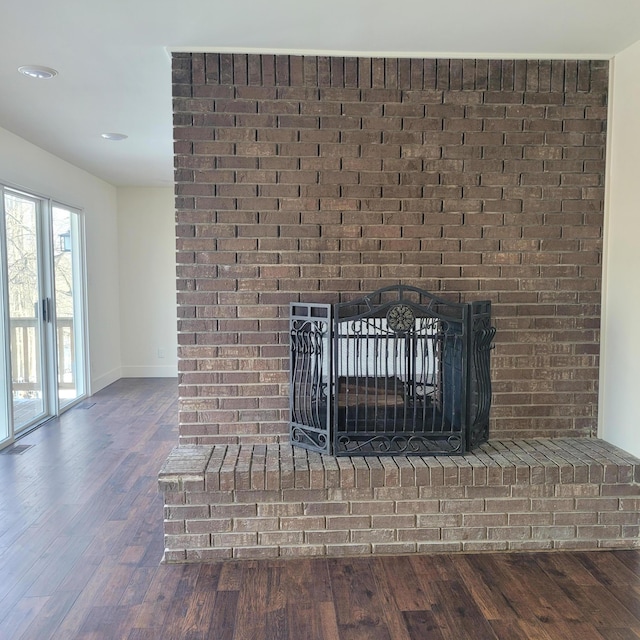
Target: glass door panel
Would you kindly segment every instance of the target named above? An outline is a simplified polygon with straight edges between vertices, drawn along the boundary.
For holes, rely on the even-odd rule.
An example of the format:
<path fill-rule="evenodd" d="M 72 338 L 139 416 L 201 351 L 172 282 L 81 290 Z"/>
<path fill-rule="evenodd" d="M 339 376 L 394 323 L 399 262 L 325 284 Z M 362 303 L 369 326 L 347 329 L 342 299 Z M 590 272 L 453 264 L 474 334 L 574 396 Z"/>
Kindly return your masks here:
<path fill-rule="evenodd" d="M 77 212 L 55 204 L 52 208 L 53 269 L 55 300 L 55 334 L 57 369 L 57 384 L 59 407 L 62 408 L 84 394 L 85 390 L 83 371 L 83 351 L 81 302 L 80 243 L 79 244 L 80 216 Z"/>
<path fill-rule="evenodd" d="M 40 202 L 12 192 L 4 192 L 4 221 L 6 241 L 7 297 L 8 302 L 11 381 L 11 393 L 13 408 L 13 426 L 16 433 L 41 420 L 48 414 L 43 358 L 44 320 L 49 309 L 49 300 L 42 292 L 41 251 L 39 239 L 40 227 Z"/>

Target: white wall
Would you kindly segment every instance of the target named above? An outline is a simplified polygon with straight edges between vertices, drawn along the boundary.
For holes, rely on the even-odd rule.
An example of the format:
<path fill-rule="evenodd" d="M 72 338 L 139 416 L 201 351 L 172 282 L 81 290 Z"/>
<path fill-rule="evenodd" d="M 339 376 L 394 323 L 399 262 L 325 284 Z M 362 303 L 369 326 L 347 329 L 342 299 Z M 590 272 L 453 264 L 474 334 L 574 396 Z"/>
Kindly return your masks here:
<path fill-rule="evenodd" d="M 116 188 L 90 174 L 66 162 L 5 130 L 0 128 L 0 181 L 36 194 L 53 198 L 63 204 L 79 208 L 84 211 L 86 240 L 90 368 L 90 391 L 95 392 L 121 377 L 118 275 L 118 249 Z"/>
<path fill-rule="evenodd" d="M 177 336 L 174 196 L 172 188 L 117 188 L 120 271 L 120 291 L 122 363 L 124 377 L 162 377 L 177 376 Z"/>
<path fill-rule="evenodd" d="M 604 277 L 603 288 L 603 321 L 600 378 L 599 433 L 602 438 L 640 457 L 640 190 L 640 41 L 620 54 L 614 58 L 609 126 L 608 201 L 606 216 Z"/>

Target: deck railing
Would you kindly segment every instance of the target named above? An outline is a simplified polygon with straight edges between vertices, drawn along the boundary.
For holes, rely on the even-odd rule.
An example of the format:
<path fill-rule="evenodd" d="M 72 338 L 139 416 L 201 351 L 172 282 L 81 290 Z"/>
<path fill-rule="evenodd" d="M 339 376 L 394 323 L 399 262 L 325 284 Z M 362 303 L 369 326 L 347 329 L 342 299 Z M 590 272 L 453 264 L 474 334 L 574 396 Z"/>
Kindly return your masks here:
<path fill-rule="evenodd" d="M 38 322 L 35 317 L 29 318 L 10 318 L 10 335 L 12 378 L 12 386 L 14 391 L 35 391 L 41 389 L 42 381 L 37 335 Z M 73 324 L 73 318 L 67 317 L 58 317 L 56 321 L 56 338 L 58 365 L 58 385 L 60 389 L 75 389 L 75 346 Z"/>

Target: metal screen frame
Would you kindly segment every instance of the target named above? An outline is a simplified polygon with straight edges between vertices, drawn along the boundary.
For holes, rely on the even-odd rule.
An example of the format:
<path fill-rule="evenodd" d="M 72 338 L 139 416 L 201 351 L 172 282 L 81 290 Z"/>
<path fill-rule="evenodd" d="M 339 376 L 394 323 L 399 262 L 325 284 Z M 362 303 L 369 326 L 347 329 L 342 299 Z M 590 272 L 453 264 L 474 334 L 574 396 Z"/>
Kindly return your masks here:
<path fill-rule="evenodd" d="M 361 299 L 335 305 L 334 316 L 334 369 L 335 395 L 339 399 L 349 395 L 342 390 L 351 387 L 370 387 L 373 379 L 374 392 L 361 403 L 356 400 L 353 409 L 348 399 L 334 402 L 333 439 L 333 455 L 444 455 L 461 454 L 466 450 L 467 396 L 467 350 L 462 345 L 468 336 L 468 305 L 446 301 L 416 287 L 398 285 L 380 289 Z M 341 340 L 355 342 L 354 350 L 358 351 L 357 329 L 349 331 L 360 323 L 377 325 L 378 336 L 374 340 L 383 342 L 387 360 L 375 375 L 345 375 L 339 355 Z M 408 327 L 395 330 L 389 327 L 389 313 L 398 306 L 415 317 Z M 383 390 L 374 389 L 378 379 L 385 380 Z M 415 370 L 426 355 L 426 369 Z M 376 402 L 381 394 L 385 399 L 380 408 Z M 384 413 L 382 420 L 375 416 Z M 365 344 L 372 339 L 365 337 Z"/>
<path fill-rule="evenodd" d="M 292 444 L 323 453 L 331 453 L 331 418 L 332 378 L 331 373 L 332 305 L 311 303 L 290 303 L 290 392 L 289 396 L 290 412 L 290 440 Z"/>
<path fill-rule="evenodd" d="M 336 304 L 292 303 L 290 325 L 291 352 L 290 361 L 290 401 L 291 417 L 290 440 L 294 445 L 337 456 L 422 455 L 461 455 L 488 439 L 491 399 L 490 356 L 495 330 L 491 325 L 491 303 L 487 301 L 468 303 L 450 302 L 415 287 L 397 285 L 380 289 L 360 299 Z"/>

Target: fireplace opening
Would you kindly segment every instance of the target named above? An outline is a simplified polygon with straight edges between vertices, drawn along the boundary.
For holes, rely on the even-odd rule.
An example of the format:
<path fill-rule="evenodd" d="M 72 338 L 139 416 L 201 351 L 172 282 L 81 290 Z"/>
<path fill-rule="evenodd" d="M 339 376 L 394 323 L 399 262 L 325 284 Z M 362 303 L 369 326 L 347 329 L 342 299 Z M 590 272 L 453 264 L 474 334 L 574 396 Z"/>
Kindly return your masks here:
<path fill-rule="evenodd" d="M 450 302 L 416 287 L 397 285 L 380 289 L 357 300 L 337 304 L 292 303 L 290 307 L 290 440 L 292 444 L 323 453 L 337 455 L 447 455 L 464 454 L 488 439 L 491 398 L 490 355 L 495 329 L 491 324 L 491 301 L 463 303 Z"/>

